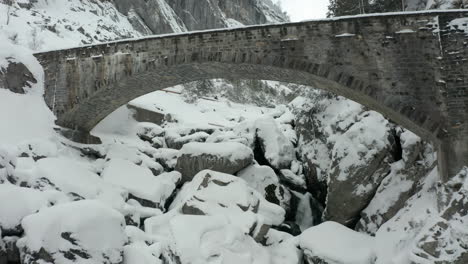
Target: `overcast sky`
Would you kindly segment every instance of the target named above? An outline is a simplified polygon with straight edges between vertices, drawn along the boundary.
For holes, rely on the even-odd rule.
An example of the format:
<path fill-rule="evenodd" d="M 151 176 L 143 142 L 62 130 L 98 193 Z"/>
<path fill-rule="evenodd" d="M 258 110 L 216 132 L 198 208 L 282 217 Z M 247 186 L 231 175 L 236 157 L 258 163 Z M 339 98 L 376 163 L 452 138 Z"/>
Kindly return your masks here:
<path fill-rule="evenodd" d="M 325 18 L 329 1 L 330 0 L 276 0 L 276 2 L 280 2 L 283 8 L 290 16 L 292 21 L 299 21 L 303 20 L 321 18 Z"/>

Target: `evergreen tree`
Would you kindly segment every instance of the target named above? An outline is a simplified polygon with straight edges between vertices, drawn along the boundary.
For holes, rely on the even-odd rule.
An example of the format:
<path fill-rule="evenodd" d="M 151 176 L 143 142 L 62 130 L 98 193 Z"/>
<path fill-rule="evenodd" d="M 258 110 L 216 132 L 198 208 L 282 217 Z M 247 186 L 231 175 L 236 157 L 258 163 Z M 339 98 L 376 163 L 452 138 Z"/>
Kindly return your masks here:
<path fill-rule="evenodd" d="M 390 12 L 401 11 L 405 9 L 405 0 L 330 0 L 327 16 L 329 17 L 361 14 L 368 13 L 377 13 Z"/>

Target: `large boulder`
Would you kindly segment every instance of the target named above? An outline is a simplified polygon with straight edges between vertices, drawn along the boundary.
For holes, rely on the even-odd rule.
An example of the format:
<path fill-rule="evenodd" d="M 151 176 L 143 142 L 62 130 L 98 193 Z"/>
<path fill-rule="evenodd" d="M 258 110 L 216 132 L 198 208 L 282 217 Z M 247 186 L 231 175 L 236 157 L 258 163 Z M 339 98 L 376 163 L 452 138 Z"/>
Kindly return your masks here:
<path fill-rule="evenodd" d="M 35 213 L 41 209 L 49 206 L 49 202 L 45 194 L 37 190 L 15 186 L 8 184 L 0 184 L 0 209 L 0 229 L 3 236 L 20 236 L 23 231 L 21 224 L 22 219 L 27 216 Z"/>
<path fill-rule="evenodd" d="M 163 173 L 155 177 L 149 169 L 136 165 L 128 160 L 118 159 L 111 159 L 104 169 L 101 176 L 105 181 L 128 191 L 129 195 L 129 198 L 137 200 L 142 206 L 163 209 L 167 199 L 172 196 L 181 177 L 180 172 L 175 172 Z"/>
<path fill-rule="evenodd" d="M 283 169 L 289 169 L 293 160 L 295 159 L 295 152 L 294 147 L 290 140 L 283 134 L 275 120 L 271 117 L 265 117 L 255 121 L 254 126 L 256 134 L 255 145 L 255 157 L 258 162 L 263 165 L 268 165 L 278 170 Z"/>
<path fill-rule="evenodd" d="M 287 189 L 281 184 L 278 177 L 272 168 L 255 164 L 248 167 L 244 169 L 237 173 L 238 177 L 246 181 L 249 185 L 251 187 L 258 191 L 266 200 L 272 203 L 279 205 L 285 209 L 285 210 L 289 210 L 291 195 Z"/>
<path fill-rule="evenodd" d="M 145 122 L 141 122 L 137 124 L 137 136 L 142 140 L 148 142 L 155 148 L 162 148 L 164 145 L 165 140 L 164 139 L 165 132 L 163 128 L 162 128 L 158 125 L 151 123 Z"/>
<path fill-rule="evenodd" d="M 17 243 L 21 253 L 21 263 L 53 263 L 62 264 L 75 262 L 81 263 L 121 264 L 123 259 L 123 247 L 127 239 L 124 230 L 125 223 L 124 218 L 120 213 L 96 201 L 86 200 L 57 205 L 43 210 L 36 214 L 27 217 L 21 222 L 25 232 L 23 237 Z"/>
<path fill-rule="evenodd" d="M 403 131 L 399 136 L 402 148 L 402 158 L 391 165 L 391 171 L 380 184 L 374 196 L 369 204 L 361 213 L 361 218 L 356 227 L 356 230 L 368 233 L 374 235 L 381 226 L 395 215 L 405 206 L 406 201 L 416 193 L 420 188 L 421 181 L 430 171 L 435 165 L 435 156 L 432 146 L 424 142 L 414 134 L 408 131 Z"/>
<path fill-rule="evenodd" d="M 13 92 L 16 93 L 24 94 L 25 92 L 24 88 L 26 87 L 30 88 L 32 84 L 37 82 L 33 75 L 23 63 L 19 62 L 9 61 L 7 68 L 0 67 L 0 87 L 8 89 Z"/>
<path fill-rule="evenodd" d="M 147 122 L 159 125 L 163 124 L 165 116 L 165 113 L 155 110 L 149 110 L 135 105 L 129 104 L 127 104 L 127 108 L 133 113 L 133 118 L 138 122 Z"/>
<path fill-rule="evenodd" d="M 280 225 L 284 220 L 285 211 L 280 207 L 267 201 L 263 196 L 247 184 L 243 179 L 227 174 L 209 170 L 205 170 L 198 173 L 190 183 L 186 184 L 178 194 L 171 205 L 171 209 L 175 209 L 179 211 L 183 214 L 200 215 L 231 215 L 237 217 L 242 214 L 248 218 L 253 214 L 257 214 L 261 215 L 265 224 L 272 225 Z"/>
<path fill-rule="evenodd" d="M 145 225 L 146 231 L 152 234 L 160 236 L 173 236 L 175 231 L 182 235 L 184 231 L 184 226 L 177 226 L 173 231 L 166 229 L 171 222 L 180 215 L 193 216 L 182 218 L 187 220 L 192 219 L 190 227 L 195 227 L 194 222 L 203 221 L 220 221 L 229 227 L 235 236 L 242 237 L 242 241 L 248 241 L 257 242 L 262 244 L 266 243 L 271 226 L 278 226 L 284 221 L 285 215 L 285 211 L 279 206 L 266 201 L 257 191 L 248 186 L 245 181 L 235 176 L 214 171 L 205 170 L 198 173 L 191 182 L 184 185 L 171 204 L 169 212 L 163 215 L 150 218 L 145 221 Z M 181 254 L 186 254 L 182 251 L 172 248 L 170 253 L 166 252 L 166 258 L 172 258 Z M 182 239 L 182 237 L 177 237 L 173 239 Z M 245 237 L 250 235 L 250 239 Z M 209 238 L 206 241 L 208 244 Z"/>
<path fill-rule="evenodd" d="M 251 149 L 240 143 L 233 142 L 213 143 L 201 143 L 193 142 L 184 145 L 180 152 L 175 169 L 176 170 L 182 173 L 182 182 L 190 181 L 198 172 L 207 169 L 230 174 L 234 174 L 251 164 L 253 161 L 253 153 Z"/>
<path fill-rule="evenodd" d="M 468 232 L 466 228 L 468 221 L 468 168 L 464 168 L 461 172 L 446 183 L 441 183 L 436 169 L 427 175 L 422 182 L 420 190 L 405 202 L 405 206 L 392 218 L 381 226 L 376 234 L 377 263 L 415 263 L 419 264 L 426 263 L 444 264 L 449 263 L 458 264 L 467 263 L 468 241 Z"/>
<path fill-rule="evenodd" d="M 442 193 L 450 200 L 444 207 L 440 215 L 431 222 L 417 238 L 415 253 L 418 256 L 432 263 L 439 264 L 450 263 L 457 264 L 468 263 L 468 231 L 466 227 L 468 226 L 468 167 L 465 167 L 462 171 L 443 187 Z"/>
<path fill-rule="evenodd" d="M 15 264 L 20 263 L 20 255 L 19 250 L 16 244 L 19 239 L 19 237 L 15 236 L 10 236 L 6 237 L 0 238 L 0 241 L 3 239 L 4 247 L 4 252 L 2 253 L 2 242 L 0 242 L 0 258 L 0 263 L 5 264 Z M 5 260 L 6 258 L 6 262 L 2 263 L 2 254 L 4 259 Z"/>
<path fill-rule="evenodd" d="M 56 188 L 74 199 L 98 199 L 108 197 L 113 197 L 112 202 L 123 201 L 127 194 L 123 189 L 108 184 L 95 172 L 93 167 L 88 164 L 68 158 L 44 158 L 36 161 L 33 173 L 34 178 L 39 179 L 45 179 L 51 184 L 46 188 Z"/>
<path fill-rule="evenodd" d="M 185 128 L 181 129 L 177 128 L 167 129 L 165 137 L 165 141 L 168 148 L 176 149 L 180 150 L 185 144 L 192 142 L 205 142 L 210 135 L 214 131 L 211 129 L 191 129 Z"/>
<path fill-rule="evenodd" d="M 162 255 L 166 263 L 193 264 L 218 263 L 224 263 L 222 264 L 235 263 L 251 264 L 260 263 L 272 263 L 272 258 L 267 248 L 259 244 L 240 227 L 238 223 L 233 222 L 223 215 L 206 216 L 196 215 L 179 215 L 171 219 L 167 227 L 170 231 L 171 237 L 174 242 L 170 244 L 169 253 Z"/>
<path fill-rule="evenodd" d="M 376 257 L 374 247 L 374 238 L 370 236 L 363 234 L 357 232 L 335 222 L 325 222 L 317 226 L 312 227 L 303 232 L 299 237 L 299 247 L 304 253 L 304 264 L 373 264 Z"/>
<path fill-rule="evenodd" d="M 358 122 L 347 125 L 343 133 L 334 135 L 330 140 L 334 142 L 334 146 L 332 150 L 332 161 L 329 175 L 328 176 L 328 186 L 326 203 L 326 207 L 324 213 L 324 219 L 328 221 L 335 221 L 353 228 L 359 220 L 361 211 L 368 205 L 380 184 L 390 170 L 390 165 L 394 160 L 392 153 L 393 149 L 393 136 L 390 132 L 390 125 L 381 115 L 375 112 L 370 111 L 363 113 Z"/>

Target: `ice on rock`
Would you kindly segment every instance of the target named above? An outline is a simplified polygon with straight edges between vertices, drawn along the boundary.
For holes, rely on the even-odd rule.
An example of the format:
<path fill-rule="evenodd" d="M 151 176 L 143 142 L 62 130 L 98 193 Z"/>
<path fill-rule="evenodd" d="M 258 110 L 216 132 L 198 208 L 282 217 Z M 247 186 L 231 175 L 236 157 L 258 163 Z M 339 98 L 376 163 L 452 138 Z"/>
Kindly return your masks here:
<path fill-rule="evenodd" d="M 124 217 L 118 212 L 97 201 L 88 200 L 74 202 L 57 205 L 40 211 L 23 219 L 22 224 L 24 231 L 24 236 L 18 242 L 22 257 L 22 262 L 29 263 L 36 261 L 37 263 L 46 262 L 51 262 L 59 264 L 65 264 L 73 261 L 78 263 L 89 264 L 94 263 L 113 264 L 122 263 L 123 247 L 127 240 L 124 228 Z"/>

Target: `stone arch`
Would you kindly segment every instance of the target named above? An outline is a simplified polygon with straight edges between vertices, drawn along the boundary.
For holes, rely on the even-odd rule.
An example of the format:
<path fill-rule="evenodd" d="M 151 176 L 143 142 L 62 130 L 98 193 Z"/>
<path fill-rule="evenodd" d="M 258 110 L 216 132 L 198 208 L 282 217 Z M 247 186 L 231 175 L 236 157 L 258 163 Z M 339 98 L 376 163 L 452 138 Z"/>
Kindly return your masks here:
<path fill-rule="evenodd" d="M 318 89 L 329 91 L 352 100 L 380 113 L 397 123 L 426 139 L 435 140 L 435 134 L 426 127 L 436 126 L 439 124 L 427 124 L 426 114 L 413 111 L 409 105 L 398 106 L 396 101 L 387 100 L 395 105 L 387 105 L 380 100 L 383 96 L 375 88 L 347 73 L 334 71 L 332 66 L 328 65 L 307 63 L 286 63 L 281 67 L 249 63 L 228 63 L 213 61 L 207 62 L 185 63 L 157 69 L 157 71 L 147 71 L 140 73 L 130 74 L 123 80 L 104 89 L 100 89 L 88 99 L 79 102 L 69 111 L 64 113 L 57 121 L 58 125 L 84 131 L 89 131 L 108 115 L 119 107 L 140 96 L 159 90 L 181 84 L 208 79 L 220 79 L 224 78 L 235 79 L 270 80 L 305 85 Z M 271 61 L 277 61 L 281 58 L 276 58 Z"/>
<path fill-rule="evenodd" d="M 349 17 L 273 25 L 266 25 L 149 37 L 64 50 L 46 52 L 35 54 L 45 69 L 45 100 L 56 115 L 58 124 L 70 128 L 88 131 L 114 109 L 137 97 L 152 91 L 197 80 L 220 78 L 263 79 L 302 84 L 331 91 L 357 102 L 381 113 L 395 122 L 411 130 L 423 138 L 434 142 L 439 149 L 439 167 L 442 175 L 455 175 L 468 161 L 468 125 L 466 67 L 466 32 L 450 25 L 454 19 L 467 17 L 468 12 L 457 10 Z"/>

